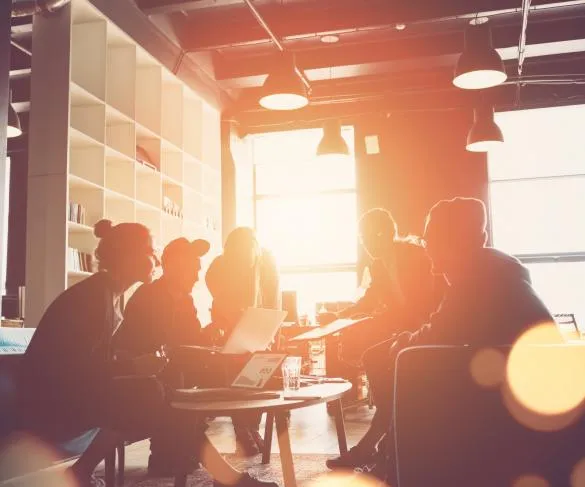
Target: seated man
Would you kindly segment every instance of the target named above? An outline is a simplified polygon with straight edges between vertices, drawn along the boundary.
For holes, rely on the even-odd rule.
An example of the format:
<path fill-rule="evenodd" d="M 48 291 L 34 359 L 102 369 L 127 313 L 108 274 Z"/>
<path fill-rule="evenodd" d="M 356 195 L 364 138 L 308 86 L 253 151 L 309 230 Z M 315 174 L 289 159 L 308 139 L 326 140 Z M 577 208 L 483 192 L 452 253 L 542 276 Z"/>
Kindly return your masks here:
<path fill-rule="evenodd" d="M 436 307 L 439 300 L 435 297 L 438 291 L 430 270 L 430 262 L 425 254 L 424 249 L 411 238 L 398 237 L 396 224 L 390 212 L 381 208 L 374 208 L 363 215 L 359 222 L 360 241 L 371 260 L 370 272 L 371 282 L 364 296 L 353 305 L 337 313 L 324 313 L 319 316 L 320 324 L 327 324 L 339 318 L 353 318 L 368 316 L 363 322 L 347 331 L 344 343 L 344 355 L 359 358 L 365 349 L 381 341 L 389 338 L 398 331 L 414 330 L 427 321 L 430 314 Z"/>
<path fill-rule="evenodd" d="M 387 432 L 390 426 L 392 411 L 394 368 L 396 354 L 404 347 L 418 345 L 456 345 L 493 346 L 513 343 L 526 330 L 540 323 L 553 321 L 547 308 L 533 290 L 528 270 L 515 258 L 497 250 L 486 246 L 487 239 L 485 206 L 480 200 L 469 198 L 457 198 L 438 202 L 430 211 L 427 218 L 424 237 L 427 252 L 433 262 L 433 272 L 444 276 L 448 286 L 441 306 L 431 317 L 430 322 L 414 333 L 403 333 L 395 340 L 390 340 L 377 346 L 377 353 L 385 357 L 385 365 L 369 378 L 384 399 L 380 404 L 380 420 L 378 424 Z M 385 451 L 392 442 L 383 442 L 377 465 L 370 465 L 368 469 L 376 468 L 373 472 L 382 476 L 386 467 L 392 465 L 392 459 L 386 462 Z"/>
<path fill-rule="evenodd" d="M 412 238 L 398 238 L 395 220 L 389 212 L 379 207 L 365 213 L 361 218 L 359 224 L 361 243 L 372 260 L 371 271 L 371 283 L 364 296 L 355 304 L 337 314 L 320 315 L 320 319 L 326 323 L 338 318 L 348 318 L 365 314 L 370 316 L 342 333 L 342 355 L 345 360 L 362 361 L 368 376 L 376 374 L 378 369 L 384 367 L 386 356 L 369 350 L 374 345 L 391 338 L 394 334 L 406 330 L 415 330 L 428 321 L 430 314 L 437 308 L 442 287 L 432 275 L 430 262 L 423 248 Z M 380 427 L 379 421 L 384 421 L 377 411 L 372 426 L 359 444 L 346 454 L 326 461 L 328 468 L 353 468 L 369 462 L 376 451 L 376 445 L 385 433 L 385 423 Z M 377 410 L 384 408 L 377 403 L 384 400 L 373 382 L 371 389 Z"/>
<path fill-rule="evenodd" d="M 197 240 L 190 242 L 184 238 L 179 238 L 170 242 L 165 248 L 162 255 L 163 276 L 150 283 L 142 285 L 132 296 L 125 307 L 124 318 L 114 337 L 114 346 L 119 356 L 135 357 L 159 351 L 163 346 L 171 349 L 183 345 L 196 345 L 202 343 L 202 330 L 191 293 L 195 284 L 198 280 L 201 267 L 200 258 L 209 251 L 210 245 L 206 240 Z M 173 449 L 158 436 L 151 440 L 151 453 L 148 464 L 148 471 L 151 476 L 162 477 L 173 474 Z M 163 378 L 168 385 L 181 386 L 184 379 L 184 371 L 172 360 L 165 370 Z M 185 378 L 194 383 L 193 373 L 202 372 L 198 368 Z"/>

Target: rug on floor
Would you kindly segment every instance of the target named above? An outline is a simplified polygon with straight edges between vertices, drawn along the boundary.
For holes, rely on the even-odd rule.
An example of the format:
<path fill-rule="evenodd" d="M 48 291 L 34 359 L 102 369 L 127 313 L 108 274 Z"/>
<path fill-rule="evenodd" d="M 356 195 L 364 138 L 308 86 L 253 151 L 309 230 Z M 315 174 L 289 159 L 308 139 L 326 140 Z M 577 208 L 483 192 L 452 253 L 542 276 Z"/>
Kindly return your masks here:
<path fill-rule="evenodd" d="M 225 456 L 233 465 L 242 470 L 246 469 L 261 480 L 277 482 L 281 486 L 283 485 L 280 455 L 276 454 L 272 454 L 270 464 L 264 465 L 259 463 L 259 457 L 246 461 L 229 456 Z M 295 468 L 295 472 L 298 485 L 302 485 L 324 473 L 329 472 L 324 463 L 327 459 L 332 457 L 332 455 L 320 455 L 299 454 L 293 455 Z M 127 487 L 173 487 L 174 483 L 174 479 L 170 478 L 160 479 L 143 478 L 142 479 L 136 478 L 132 479 L 128 478 L 124 485 Z M 198 470 L 188 477 L 187 483 L 187 487 L 212 487 L 213 483 L 208 474 L 203 470 Z"/>

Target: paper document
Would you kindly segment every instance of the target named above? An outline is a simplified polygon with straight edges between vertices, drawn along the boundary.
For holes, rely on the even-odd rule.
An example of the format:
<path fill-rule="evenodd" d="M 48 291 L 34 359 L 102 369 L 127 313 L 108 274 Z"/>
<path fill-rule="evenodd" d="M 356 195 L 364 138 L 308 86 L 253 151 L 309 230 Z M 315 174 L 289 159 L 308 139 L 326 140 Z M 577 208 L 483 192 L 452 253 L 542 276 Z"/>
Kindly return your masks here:
<path fill-rule="evenodd" d="M 315 340 L 320 339 L 338 332 L 362 320 L 363 319 L 338 319 L 324 326 L 318 328 L 314 328 L 291 339 L 290 341 L 296 341 Z"/>
<path fill-rule="evenodd" d="M 287 354 L 258 353 L 253 355 L 232 383 L 232 387 L 254 388 L 259 389 L 263 388 L 279 366 L 280 367 Z"/>
<path fill-rule="evenodd" d="M 265 350 L 269 347 L 286 315 L 286 311 L 261 308 L 248 308 L 244 313 L 231 334 L 222 350 L 223 354 L 234 354 L 251 353 Z"/>

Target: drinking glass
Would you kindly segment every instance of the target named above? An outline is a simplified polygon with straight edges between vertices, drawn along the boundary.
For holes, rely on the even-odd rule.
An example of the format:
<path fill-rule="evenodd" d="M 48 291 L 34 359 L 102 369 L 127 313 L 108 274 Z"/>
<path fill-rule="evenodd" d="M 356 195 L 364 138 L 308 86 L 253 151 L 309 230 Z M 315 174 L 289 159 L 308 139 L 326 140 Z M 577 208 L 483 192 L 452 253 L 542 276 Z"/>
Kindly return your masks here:
<path fill-rule="evenodd" d="M 282 365 L 283 388 L 285 393 L 291 391 L 296 391 L 300 389 L 301 361 L 301 357 L 289 356 L 284 361 Z"/>

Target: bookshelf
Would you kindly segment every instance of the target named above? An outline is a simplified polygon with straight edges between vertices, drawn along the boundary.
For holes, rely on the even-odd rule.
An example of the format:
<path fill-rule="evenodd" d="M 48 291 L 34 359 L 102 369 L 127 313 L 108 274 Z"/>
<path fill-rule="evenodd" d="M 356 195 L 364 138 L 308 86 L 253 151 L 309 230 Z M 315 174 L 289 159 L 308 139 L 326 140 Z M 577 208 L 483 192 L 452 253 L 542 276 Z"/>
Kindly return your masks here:
<path fill-rule="evenodd" d="M 74 0 L 52 16 L 35 16 L 33 34 L 35 57 L 31 86 L 30 152 L 27 227 L 26 326 L 36 326 L 48 304 L 67 287 L 90 275 L 85 261 L 80 266 L 74 257 L 92 253 L 97 243 L 91 226 L 106 217 L 114 222 L 138 222 L 148 226 L 161 249 L 171 240 L 180 236 L 209 239 L 213 254 L 221 250 L 220 112 L 209 105 L 106 17 L 88 0 Z"/>

